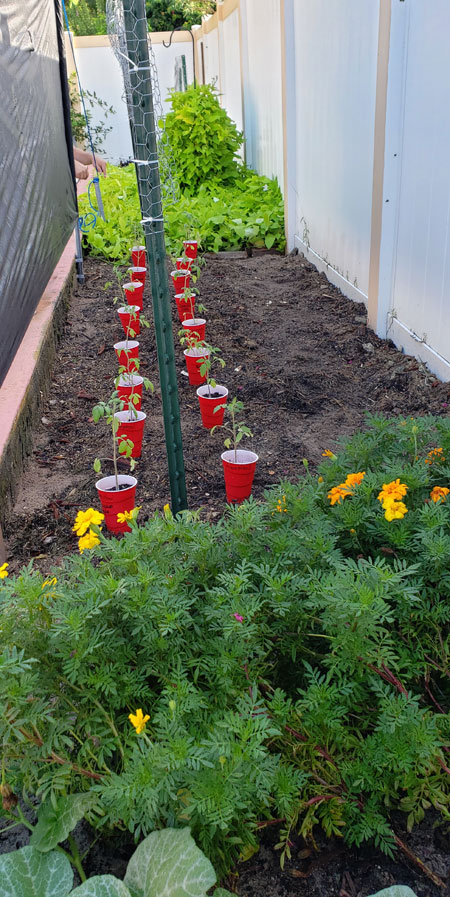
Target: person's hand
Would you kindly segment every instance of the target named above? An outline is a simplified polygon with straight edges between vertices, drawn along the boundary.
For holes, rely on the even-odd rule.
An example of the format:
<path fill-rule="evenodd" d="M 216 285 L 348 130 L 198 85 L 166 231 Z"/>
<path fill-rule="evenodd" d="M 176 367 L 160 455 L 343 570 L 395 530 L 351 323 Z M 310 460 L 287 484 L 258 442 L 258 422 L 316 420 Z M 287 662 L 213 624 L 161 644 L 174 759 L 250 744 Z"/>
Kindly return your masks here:
<path fill-rule="evenodd" d="M 74 159 L 75 171 L 75 175 L 77 179 L 84 180 L 89 177 L 89 172 L 87 167 L 81 163 Z"/>
<path fill-rule="evenodd" d="M 106 161 L 100 156 L 96 154 L 95 156 L 95 160 L 97 167 L 98 171 L 105 177 L 106 177 L 107 170 Z"/>

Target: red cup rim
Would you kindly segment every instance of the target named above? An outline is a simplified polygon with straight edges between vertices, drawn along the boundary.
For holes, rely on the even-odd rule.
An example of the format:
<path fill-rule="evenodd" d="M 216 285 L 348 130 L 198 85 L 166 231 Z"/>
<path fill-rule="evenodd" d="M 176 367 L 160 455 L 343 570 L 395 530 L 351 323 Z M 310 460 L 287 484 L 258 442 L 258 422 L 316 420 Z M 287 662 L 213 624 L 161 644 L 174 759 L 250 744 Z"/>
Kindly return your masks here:
<path fill-rule="evenodd" d="M 247 455 L 252 455 L 253 457 L 246 460 L 235 460 L 224 456 L 230 455 L 234 455 L 234 448 L 226 451 L 221 454 L 221 459 L 227 463 L 232 464 L 236 466 L 242 466 L 255 463 L 259 460 L 259 456 L 255 453 L 251 451 L 242 449 L 237 449 L 237 455 L 244 453 Z"/>
<path fill-rule="evenodd" d="M 106 481 L 110 486 L 115 482 L 115 478 L 113 474 L 109 476 L 103 477 L 95 483 L 96 489 L 100 492 L 105 492 L 109 493 L 113 490 L 107 488 L 102 488 L 102 484 L 106 487 Z M 118 474 L 119 485 L 128 485 L 130 489 L 136 487 L 138 482 L 136 478 L 129 475 Z M 119 490 L 123 492 L 126 490 Z"/>

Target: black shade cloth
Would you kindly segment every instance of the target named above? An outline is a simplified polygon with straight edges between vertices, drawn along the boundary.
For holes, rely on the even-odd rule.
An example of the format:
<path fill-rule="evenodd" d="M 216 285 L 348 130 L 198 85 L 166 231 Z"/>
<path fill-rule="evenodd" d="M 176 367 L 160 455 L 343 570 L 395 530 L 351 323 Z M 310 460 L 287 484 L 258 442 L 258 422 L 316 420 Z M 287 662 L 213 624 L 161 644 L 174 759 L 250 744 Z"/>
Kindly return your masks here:
<path fill-rule="evenodd" d="M 76 197 L 71 150 L 71 137 L 61 18 L 57 0 L 0 0 L 0 386 L 4 378 L 41 296 L 72 231 L 77 217 Z"/>

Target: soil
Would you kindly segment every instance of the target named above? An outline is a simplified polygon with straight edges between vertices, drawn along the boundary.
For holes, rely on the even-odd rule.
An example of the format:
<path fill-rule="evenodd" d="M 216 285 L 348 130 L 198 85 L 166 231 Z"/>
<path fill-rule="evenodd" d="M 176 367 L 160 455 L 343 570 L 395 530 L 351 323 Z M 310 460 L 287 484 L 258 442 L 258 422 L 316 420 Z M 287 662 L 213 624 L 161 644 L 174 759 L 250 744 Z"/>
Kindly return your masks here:
<path fill-rule="evenodd" d="M 264 254 L 248 258 L 209 258 L 198 282 L 201 303 L 207 307 L 207 339 L 220 348 L 228 366 L 215 376 L 245 403 L 245 419 L 255 436 L 244 445 L 260 455 L 252 493 L 260 499 L 266 486 L 282 478 L 297 479 L 302 473 L 304 456 L 315 466 L 326 448 L 334 449 L 337 438 L 362 426 L 365 411 L 410 415 L 449 413 L 449 384 L 438 382 L 417 359 L 400 354 L 391 343 L 379 340 L 366 324 L 366 308 L 347 299 L 300 256 Z M 97 504 L 93 459 L 100 456 L 104 475 L 112 473 L 110 437 L 103 422 L 94 425 L 90 414 L 94 404 L 110 395 L 117 366 L 113 345 L 124 336 L 113 301 L 118 289 L 104 284 L 114 280 L 111 264 L 88 257 L 85 262 L 86 283 L 75 288 L 50 388 L 35 435 L 32 455 L 21 483 L 13 512 L 5 530 L 11 572 L 33 558 L 45 572 L 77 547 L 71 528 L 77 510 Z M 225 498 L 222 464 L 223 430 L 210 433 L 202 428 L 197 395 L 183 372 L 185 366 L 182 348 L 176 350 L 187 485 L 189 505 L 213 520 L 224 510 Z M 170 500 L 154 329 L 150 326 L 140 337 L 141 373 L 155 384 L 155 395 L 144 395 L 142 409 L 147 412 L 142 458 L 137 468 L 139 502 L 142 521 Z M 144 306 L 151 320 L 149 283 L 144 290 Z M 173 302 L 174 339 L 181 325 Z M 121 460 L 121 472 L 127 472 L 129 462 Z"/>
<path fill-rule="evenodd" d="M 437 381 L 417 359 L 401 354 L 389 341 L 382 341 L 367 327 L 365 307 L 347 299 L 301 257 L 264 254 L 248 258 L 209 258 L 198 284 L 201 302 L 207 307 L 207 339 L 220 348 L 228 366 L 216 376 L 245 403 L 245 418 L 255 437 L 244 445 L 260 455 L 252 493 L 258 500 L 268 485 L 282 478 L 295 479 L 302 475 L 304 456 L 313 467 L 321 461 L 324 448 L 334 449 L 338 437 L 351 433 L 364 424 L 364 411 L 396 415 L 449 414 L 450 385 Z M 34 435 L 34 445 L 5 534 L 11 573 L 32 558 L 46 574 L 77 546 L 72 527 L 77 509 L 98 506 L 92 462 L 97 455 L 102 459 L 103 476 L 112 473 L 110 440 L 103 422 L 95 425 L 91 417 L 93 404 L 110 396 L 117 365 L 113 344 L 124 337 L 113 301 L 117 290 L 103 286 L 114 278 L 111 264 L 88 257 L 85 262 L 86 284 L 75 288 L 48 395 L 43 403 L 41 421 Z M 393 861 L 372 848 L 351 849 L 337 841 L 326 841 L 319 833 L 316 849 L 297 838 L 292 849 L 292 858 L 281 873 L 276 845 L 278 832 L 267 829 L 259 852 L 226 885 L 244 897 L 363 897 L 394 883 L 409 884 L 419 897 L 433 897 L 442 892 L 399 851 Z M 202 429 L 197 397 L 185 374 L 182 348 L 176 351 L 189 506 L 213 521 L 226 505 L 221 461 L 223 435 Z M 142 457 L 137 469 L 141 523 L 170 500 L 154 332 L 152 326 L 140 336 L 141 373 L 155 383 L 155 395 L 144 396 L 142 409 L 148 412 Z M 450 826 L 435 826 L 431 815 L 410 834 L 401 833 L 401 820 L 396 830 L 412 851 L 449 885 Z M 97 843 L 87 862 L 87 872 L 110 872 L 122 876 L 132 848 L 115 840 Z M 0 853 L 27 842 L 28 835 L 15 830 L 0 836 Z M 149 284 L 144 289 L 144 305 L 151 320 Z M 174 302 L 173 317 L 175 339 L 180 326 Z M 127 473 L 129 462 L 121 460 L 121 472 Z"/>

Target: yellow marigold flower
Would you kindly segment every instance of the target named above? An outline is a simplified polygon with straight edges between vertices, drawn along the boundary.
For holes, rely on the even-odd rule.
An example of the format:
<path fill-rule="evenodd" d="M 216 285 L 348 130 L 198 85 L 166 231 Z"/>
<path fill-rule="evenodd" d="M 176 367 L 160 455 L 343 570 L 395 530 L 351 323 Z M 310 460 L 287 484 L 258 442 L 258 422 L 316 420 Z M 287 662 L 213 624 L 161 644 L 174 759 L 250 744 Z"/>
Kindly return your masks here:
<path fill-rule="evenodd" d="M 84 550 L 93 548 L 100 544 L 100 540 L 98 536 L 94 531 L 90 529 L 87 534 L 79 538 L 78 544 L 80 553 L 83 553 Z"/>
<path fill-rule="evenodd" d="M 356 530 L 353 528 L 352 527 L 349 531 L 351 535 L 355 535 L 356 534 Z"/>
<path fill-rule="evenodd" d="M 130 713 L 128 718 L 135 729 L 137 734 L 141 734 L 145 728 L 147 722 L 151 717 L 147 714 L 144 716 L 141 708 L 136 710 L 135 714 Z"/>
<path fill-rule="evenodd" d="M 385 519 L 391 522 L 396 519 L 402 519 L 408 511 L 405 504 L 400 501 L 393 501 L 388 504 L 385 508 Z"/>
<path fill-rule="evenodd" d="M 332 460 L 336 459 L 336 455 L 331 451 L 327 449 L 322 453 L 323 458 L 324 457 L 326 457 L 331 459 Z"/>
<path fill-rule="evenodd" d="M 383 488 L 378 495 L 377 499 L 384 504 L 387 501 L 398 501 L 407 494 L 408 487 L 406 484 L 400 483 L 400 479 L 399 478 L 387 484 L 383 484 Z"/>
<path fill-rule="evenodd" d="M 100 525 L 104 519 L 104 515 L 92 508 L 90 508 L 85 511 L 80 510 L 77 514 L 73 528 L 73 530 L 77 535 L 79 537 L 83 536 L 92 525 Z"/>
<path fill-rule="evenodd" d="M 166 503 L 163 508 L 163 512 L 165 517 L 168 519 L 169 519 L 173 516 L 172 515 L 171 509 L 169 503 Z"/>
<path fill-rule="evenodd" d="M 443 455 L 443 451 L 442 447 L 438 447 L 440 448 L 435 448 L 429 451 L 425 460 L 425 464 L 431 464 L 435 462 L 445 461 L 445 457 Z"/>
<path fill-rule="evenodd" d="M 364 472 L 360 472 L 348 475 L 345 481 L 345 485 L 352 487 L 359 485 L 362 481 L 365 475 L 365 470 Z"/>
<path fill-rule="evenodd" d="M 117 514 L 117 522 L 122 523 L 136 519 L 141 508 L 141 506 L 137 506 L 132 510 Z"/>
<path fill-rule="evenodd" d="M 9 575 L 6 568 L 10 565 L 8 563 L 4 563 L 1 567 L 0 565 L 0 579 L 4 579 L 5 578 Z"/>
<path fill-rule="evenodd" d="M 50 578 L 52 579 L 48 579 L 43 582 L 41 589 L 42 590 L 47 587 L 50 587 L 57 584 L 57 578 L 55 577 Z"/>
<path fill-rule="evenodd" d="M 322 476 L 319 476 L 318 478 L 318 482 L 321 483 L 325 482 L 324 481 L 324 480 Z"/>
<path fill-rule="evenodd" d="M 445 487 L 435 486 L 432 490 L 430 494 L 431 499 L 435 504 L 441 500 L 445 501 L 450 491 L 449 489 Z"/>

